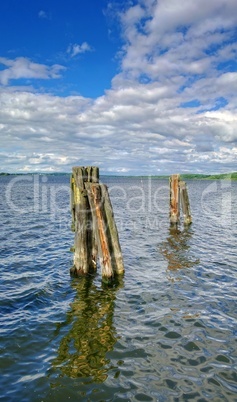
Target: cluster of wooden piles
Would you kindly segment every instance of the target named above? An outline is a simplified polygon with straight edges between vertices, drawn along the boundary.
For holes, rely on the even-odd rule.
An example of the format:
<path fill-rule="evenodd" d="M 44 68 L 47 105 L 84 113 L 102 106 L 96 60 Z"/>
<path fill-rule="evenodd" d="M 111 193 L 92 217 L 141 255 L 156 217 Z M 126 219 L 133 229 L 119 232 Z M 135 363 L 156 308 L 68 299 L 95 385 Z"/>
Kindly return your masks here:
<path fill-rule="evenodd" d="M 75 275 L 84 275 L 96 272 L 98 257 L 101 265 L 102 277 L 103 281 L 109 281 L 117 275 L 122 275 L 124 271 L 123 259 L 117 229 L 114 218 L 113 211 L 107 187 L 105 184 L 99 183 L 99 168 L 91 166 L 89 167 L 74 167 L 72 171 L 71 182 L 71 201 L 72 223 L 72 230 L 75 231 L 74 252 L 74 264 L 70 272 Z"/>
<path fill-rule="evenodd" d="M 71 178 L 71 199 L 72 229 L 75 233 L 74 247 L 72 249 L 74 252 L 74 263 L 70 273 L 77 276 L 96 272 L 98 258 L 100 262 L 103 281 L 108 282 L 115 277 L 124 273 L 124 264 L 116 225 L 107 186 L 99 182 L 99 167 L 90 166 L 88 167 L 73 167 Z M 180 180 L 180 174 L 170 176 L 170 223 L 171 227 L 176 227 L 180 222 L 180 205 L 182 209 L 184 225 L 190 225 L 192 221 L 188 193 L 186 183 Z"/>

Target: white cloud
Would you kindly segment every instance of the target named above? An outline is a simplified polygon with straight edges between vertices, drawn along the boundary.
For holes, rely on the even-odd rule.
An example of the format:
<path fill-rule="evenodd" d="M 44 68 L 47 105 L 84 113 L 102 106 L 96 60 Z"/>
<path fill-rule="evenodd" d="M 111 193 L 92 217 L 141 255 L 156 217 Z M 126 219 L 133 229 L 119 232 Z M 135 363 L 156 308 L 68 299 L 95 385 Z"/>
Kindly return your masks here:
<path fill-rule="evenodd" d="M 61 98 L 57 96 L 33 93 L 24 89 L 16 91 L 6 85 L 16 78 L 57 78 L 63 66 L 50 66 L 35 64 L 24 58 L 13 60 L 0 58 L 0 62 L 7 68 L 0 71 L 0 82 L 5 85 L 0 92 L 0 134 L 2 149 L 2 169 L 10 170 L 59 171 L 70 171 L 73 165 L 99 165 L 103 173 L 110 172 L 152 174 L 159 172 L 168 174 L 179 171 L 202 172 L 226 172 L 236 169 L 237 155 L 237 72 L 219 68 L 219 63 L 232 63 L 236 58 L 236 42 L 233 38 L 237 24 L 237 3 L 231 0 L 200 0 L 196 1 L 162 0 L 155 2 L 151 0 L 141 0 L 135 5 L 127 4 L 127 8 L 119 13 L 123 34 L 124 44 L 121 54 L 121 71 L 112 79 L 111 88 L 95 101 L 78 96 Z M 71 44 L 66 51 L 72 57 L 92 49 L 85 41 L 81 44 Z"/>
<path fill-rule="evenodd" d="M 80 45 L 75 43 L 76 44 L 70 44 L 67 49 L 67 53 L 72 57 L 74 57 L 79 54 L 86 53 L 84 52 L 92 51 L 92 49 L 90 45 L 86 42 L 84 42 Z"/>
<path fill-rule="evenodd" d="M 159 79 L 163 76 L 173 76 L 177 74 L 204 74 L 212 61 L 212 58 L 208 57 L 206 50 L 212 45 L 221 44 L 221 49 L 223 52 L 224 41 L 230 38 L 235 29 L 237 22 L 237 6 L 235 1 L 230 1 L 226 2 L 225 0 L 211 1 L 200 0 L 195 2 L 187 0 L 180 2 L 176 0 L 161 0 L 158 2 L 154 2 L 151 10 L 150 1 L 143 1 L 143 8 L 139 8 L 141 16 L 134 12 L 137 6 L 132 7 L 122 14 L 121 20 L 123 25 L 123 29 L 125 42 L 124 51 L 124 56 L 122 62 L 124 73 L 129 71 L 132 77 L 137 77 L 142 73 L 146 73 L 153 80 Z M 135 14 L 137 18 L 132 19 L 128 16 Z M 216 57 L 218 58 L 218 49 Z"/>
<path fill-rule="evenodd" d="M 62 75 L 60 73 L 66 68 L 62 66 L 57 64 L 49 66 L 32 62 L 30 59 L 22 57 L 17 58 L 13 60 L 2 57 L 0 57 L 0 63 L 7 68 L 0 70 L 0 83 L 3 85 L 7 85 L 10 80 L 15 80 L 23 78 L 26 79 L 43 79 L 58 78 Z"/>
<path fill-rule="evenodd" d="M 177 169 L 181 171 L 195 161 L 196 166 L 205 171 L 212 161 L 223 163 L 224 159 L 220 155 L 227 156 L 226 162 L 233 161 L 236 155 L 231 160 L 227 150 L 231 153 L 233 146 L 231 142 L 235 140 L 236 119 L 233 113 L 208 112 L 200 116 L 188 113 L 183 109 L 179 109 L 175 104 L 168 110 L 166 106 L 170 99 L 159 97 L 155 103 L 145 84 L 133 89 L 133 98 L 129 91 L 110 90 L 106 95 L 92 102 L 79 96 L 63 98 L 53 96 L 28 93 L 18 93 L 13 98 L 11 93 L 3 92 L 0 96 L 1 107 L 0 116 L 1 123 L 0 134 L 2 148 L 8 152 L 8 158 L 3 161 L 2 165 L 11 163 L 15 156 L 11 158 L 11 149 L 18 148 L 18 156 L 26 155 L 26 161 L 15 159 L 21 167 L 30 165 L 34 171 L 51 170 L 53 166 L 56 171 L 66 170 L 70 171 L 73 164 L 100 164 L 104 172 L 129 170 L 130 173 L 138 173 L 142 168 L 144 174 L 155 173 L 154 169 L 160 169 L 165 173 L 169 173 L 173 169 L 171 163 L 175 162 Z M 219 157 L 213 154 L 213 143 Z M 207 164 L 203 158 L 203 151 L 205 151 Z M 151 160 L 154 167 L 151 172 Z M 37 151 L 38 156 L 32 156 Z"/>

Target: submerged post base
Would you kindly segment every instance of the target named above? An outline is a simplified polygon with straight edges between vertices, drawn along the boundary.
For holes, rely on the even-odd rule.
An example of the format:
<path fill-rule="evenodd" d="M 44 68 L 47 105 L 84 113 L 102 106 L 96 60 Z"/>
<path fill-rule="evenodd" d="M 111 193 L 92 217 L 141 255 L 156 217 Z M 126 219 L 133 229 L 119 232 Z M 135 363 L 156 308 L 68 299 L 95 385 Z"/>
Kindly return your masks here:
<path fill-rule="evenodd" d="M 73 265 L 70 269 L 70 275 L 76 277 L 87 276 L 87 273 L 84 272 L 83 269 L 79 269 L 74 266 Z"/>
<path fill-rule="evenodd" d="M 102 274 L 102 279 L 101 279 L 103 284 L 108 285 L 115 285 L 117 286 L 122 284 L 123 282 L 124 276 L 124 272 L 119 274 L 118 273 L 114 273 L 112 276 L 108 277 L 109 276 L 103 276 Z"/>

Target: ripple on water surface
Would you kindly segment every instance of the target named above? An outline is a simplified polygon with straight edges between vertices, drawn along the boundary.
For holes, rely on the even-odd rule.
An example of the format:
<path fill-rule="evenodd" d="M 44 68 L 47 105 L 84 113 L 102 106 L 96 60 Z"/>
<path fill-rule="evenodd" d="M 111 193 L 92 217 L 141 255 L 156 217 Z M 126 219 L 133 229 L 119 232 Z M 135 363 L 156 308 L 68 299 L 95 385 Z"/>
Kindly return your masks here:
<path fill-rule="evenodd" d="M 126 270 L 124 278 L 112 287 L 101 284 L 100 273 L 90 278 L 69 279 L 69 270 L 73 257 L 68 251 L 73 242 L 73 235 L 70 230 L 69 194 L 63 190 L 57 214 L 50 209 L 50 200 L 44 204 L 40 203 L 48 195 L 69 185 L 68 176 L 52 177 L 43 182 L 39 177 L 39 201 L 34 210 L 33 181 L 25 181 L 23 186 L 16 189 L 13 201 L 20 211 L 14 210 L 10 215 L 5 195 L 10 178 L 0 178 L 1 194 L 1 221 L 3 225 L 1 240 L 0 322 L 1 326 L 1 393 L 0 400 L 10 402 L 18 400 L 26 402 L 64 402 L 68 400 L 95 401 L 235 401 L 237 393 L 236 360 L 237 353 L 236 328 L 237 315 L 236 310 L 236 216 L 233 212 L 237 199 L 237 186 L 234 181 L 228 189 L 231 193 L 232 209 L 214 213 L 217 205 L 224 205 L 224 193 L 220 184 L 216 186 L 215 203 L 208 194 L 210 182 L 189 181 L 188 185 L 193 216 L 193 226 L 185 230 L 181 225 L 178 231 L 170 231 L 168 224 L 168 187 L 165 181 L 128 178 L 107 178 L 119 232 Z M 139 185 L 146 196 L 143 206 L 139 197 Z M 160 196 L 154 210 L 154 198 L 158 187 Z"/>

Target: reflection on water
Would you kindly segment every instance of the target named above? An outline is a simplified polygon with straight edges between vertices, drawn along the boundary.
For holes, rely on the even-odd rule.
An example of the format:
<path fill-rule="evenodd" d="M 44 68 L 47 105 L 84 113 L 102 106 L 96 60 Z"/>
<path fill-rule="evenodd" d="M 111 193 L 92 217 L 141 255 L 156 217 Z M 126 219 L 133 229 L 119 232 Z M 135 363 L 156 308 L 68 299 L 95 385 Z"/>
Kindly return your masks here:
<path fill-rule="evenodd" d="M 190 241 L 193 235 L 193 231 L 191 227 L 180 230 L 177 228 L 169 228 L 169 235 L 166 241 L 163 242 L 160 247 L 160 251 L 167 260 L 168 264 L 167 270 L 172 270 L 170 271 L 185 268 L 190 268 L 199 263 L 199 260 L 193 259 L 189 251 L 190 249 Z"/>
<path fill-rule="evenodd" d="M 71 305 L 71 309 L 68 313 L 66 323 L 60 324 L 57 331 L 61 330 L 64 325 L 71 328 L 61 341 L 58 351 L 58 356 L 53 363 L 54 367 L 60 368 L 62 374 L 72 378 L 83 377 L 89 378 L 91 381 L 102 382 L 106 380 L 109 369 L 110 360 L 106 357 L 106 353 L 112 350 L 117 340 L 116 331 L 113 323 L 114 307 L 117 289 L 123 285 L 122 280 L 113 287 L 108 287 L 103 283 L 99 289 L 93 282 L 93 278 L 82 277 L 71 283 L 77 293 L 74 301 Z"/>
<path fill-rule="evenodd" d="M 232 214 L 231 226 L 225 226 L 216 210 L 231 198 L 231 206 L 235 207 L 237 203 L 237 181 L 224 187 L 224 181 L 214 186 L 208 181 L 189 181 L 190 197 L 194 223 L 190 228 L 176 232 L 169 231 L 168 211 L 169 191 L 163 180 L 151 180 L 151 187 L 144 185 L 147 208 L 134 211 L 134 192 L 140 185 L 140 178 L 106 177 L 109 187 L 114 186 L 113 207 L 120 224 L 119 233 L 126 266 L 123 289 L 101 287 L 99 274 L 91 281 L 86 278 L 70 279 L 69 271 L 71 256 L 68 251 L 72 241 L 72 235 L 68 227 L 70 219 L 68 192 L 64 190 L 64 195 L 53 209 L 53 214 L 44 212 L 48 204 L 43 203 L 47 194 L 54 194 L 58 187 L 68 189 L 68 177 L 48 176 L 39 193 L 42 202 L 37 211 L 25 214 L 10 213 L 4 195 L 12 177 L 0 177 L 1 248 L 0 314 L 1 326 L 1 385 L 0 402 L 59 402 L 78 401 L 82 402 L 195 401 L 237 401 L 237 352 L 236 333 L 237 311 L 236 307 L 237 269 L 236 240 L 237 214 Z M 13 203 L 23 209 L 32 208 L 32 182 L 26 181 L 13 196 Z M 154 210 L 147 202 L 151 199 L 157 201 L 158 210 Z M 114 190 L 124 188 L 116 195 Z M 210 195 L 206 201 L 207 187 Z"/>

